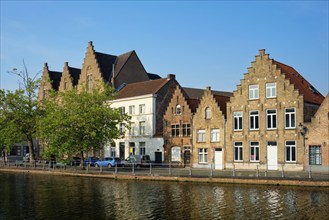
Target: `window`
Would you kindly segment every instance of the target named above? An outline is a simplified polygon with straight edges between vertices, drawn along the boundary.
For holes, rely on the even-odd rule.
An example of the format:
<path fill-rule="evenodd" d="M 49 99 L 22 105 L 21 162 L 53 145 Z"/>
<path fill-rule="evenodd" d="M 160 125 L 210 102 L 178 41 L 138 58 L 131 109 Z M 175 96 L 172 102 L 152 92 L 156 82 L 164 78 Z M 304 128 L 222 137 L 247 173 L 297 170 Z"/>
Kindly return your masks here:
<path fill-rule="evenodd" d="M 205 142 L 206 141 L 205 138 L 205 130 L 197 130 L 197 142 Z"/>
<path fill-rule="evenodd" d="M 145 135 L 145 121 L 141 121 L 140 123 L 139 121 L 139 134 L 141 135 Z"/>
<path fill-rule="evenodd" d="M 257 111 L 251 111 L 250 114 L 250 130 L 258 130 L 259 128 L 259 112 Z"/>
<path fill-rule="evenodd" d="M 277 127 L 276 121 L 277 121 L 276 111 L 275 109 L 273 110 L 267 110 L 267 129 L 276 129 Z"/>
<path fill-rule="evenodd" d="M 322 163 L 322 159 L 321 146 L 310 146 L 309 149 L 309 164 L 312 165 L 321 165 Z"/>
<path fill-rule="evenodd" d="M 250 161 L 253 162 L 258 162 L 259 160 L 259 142 L 251 142 L 250 145 Z"/>
<path fill-rule="evenodd" d="M 172 136 L 179 136 L 179 124 L 173 124 L 175 125 L 171 125 L 172 133 L 171 131 Z"/>
<path fill-rule="evenodd" d="M 145 155 L 146 153 L 145 142 L 139 142 L 139 147 L 140 145 L 139 150 L 140 150 L 139 154 L 141 155 Z"/>
<path fill-rule="evenodd" d="M 94 88 L 93 87 L 92 74 L 88 74 L 87 77 L 87 90 L 90 91 Z"/>
<path fill-rule="evenodd" d="M 266 83 L 266 98 L 275 98 L 276 96 L 276 83 Z"/>
<path fill-rule="evenodd" d="M 290 109 L 285 109 L 285 128 L 289 129 L 290 128 L 295 128 L 296 126 L 296 116 L 295 109 L 293 108 L 288 108 Z"/>
<path fill-rule="evenodd" d="M 285 145 L 286 153 L 286 162 L 296 162 L 296 142 L 294 141 L 286 141 L 286 147 Z"/>
<path fill-rule="evenodd" d="M 234 130 L 242 130 L 242 119 L 243 113 L 241 112 L 235 112 L 233 113 L 234 117 Z"/>
<path fill-rule="evenodd" d="M 129 106 L 129 113 L 130 115 L 134 115 L 135 113 L 135 106 L 133 105 L 134 106 Z"/>
<path fill-rule="evenodd" d="M 130 136 L 134 136 L 135 134 L 135 124 L 136 123 L 132 122 L 130 124 L 129 134 Z"/>
<path fill-rule="evenodd" d="M 180 115 L 181 113 L 181 106 L 180 105 L 176 105 L 176 109 L 175 113 L 176 115 Z"/>
<path fill-rule="evenodd" d="M 258 85 L 249 85 L 249 99 L 258 99 L 259 97 L 259 90 Z"/>
<path fill-rule="evenodd" d="M 171 150 L 171 161 L 174 162 L 180 162 L 181 160 L 181 150 L 179 146 L 174 146 L 176 147 L 172 147 Z"/>
<path fill-rule="evenodd" d="M 116 147 L 115 149 L 115 143 L 111 143 L 111 157 L 116 157 L 116 149 L 115 151 Z"/>
<path fill-rule="evenodd" d="M 119 109 L 121 113 L 121 114 L 125 114 L 125 107 L 119 107 Z"/>
<path fill-rule="evenodd" d="M 220 129 L 211 129 L 211 142 L 219 142 L 220 140 Z"/>
<path fill-rule="evenodd" d="M 208 163 L 208 149 L 206 148 L 199 148 L 199 163 Z"/>
<path fill-rule="evenodd" d="M 140 104 L 139 107 L 139 114 L 145 114 L 145 104 Z"/>
<path fill-rule="evenodd" d="M 235 142 L 234 145 L 234 161 L 242 161 L 243 159 L 243 147 L 242 142 Z"/>
<path fill-rule="evenodd" d="M 183 126 L 182 130 L 183 134 L 183 136 L 191 136 L 191 124 L 188 123 L 186 124 L 181 125 Z"/>
<path fill-rule="evenodd" d="M 125 125 L 122 123 L 120 123 L 119 126 L 119 130 L 121 135 L 123 135 L 125 130 Z"/>
<path fill-rule="evenodd" d="M 212 108 L 207 107 L 205 110 L 205 119 L 210 119 L 211 117 L 211 112 L 212 114 L 211 109 Z"/>

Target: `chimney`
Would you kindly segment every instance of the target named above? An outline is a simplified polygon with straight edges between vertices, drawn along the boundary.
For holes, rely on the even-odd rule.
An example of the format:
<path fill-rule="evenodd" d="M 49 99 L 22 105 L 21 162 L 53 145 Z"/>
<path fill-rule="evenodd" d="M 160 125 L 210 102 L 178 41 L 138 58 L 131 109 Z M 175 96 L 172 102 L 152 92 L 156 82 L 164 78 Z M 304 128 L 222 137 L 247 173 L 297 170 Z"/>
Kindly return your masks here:
<path fill-rule="evenodd" d="M 208 85 L 206 88 L 207 91 L 210 91 L 211 89 L 210 85 L 209 87 Z"/>
<path fill-rule="evenodd" d="M 175 75 L 173 74 L 168 74 L 167 77 L 168 80 L 175 79 Z"/>

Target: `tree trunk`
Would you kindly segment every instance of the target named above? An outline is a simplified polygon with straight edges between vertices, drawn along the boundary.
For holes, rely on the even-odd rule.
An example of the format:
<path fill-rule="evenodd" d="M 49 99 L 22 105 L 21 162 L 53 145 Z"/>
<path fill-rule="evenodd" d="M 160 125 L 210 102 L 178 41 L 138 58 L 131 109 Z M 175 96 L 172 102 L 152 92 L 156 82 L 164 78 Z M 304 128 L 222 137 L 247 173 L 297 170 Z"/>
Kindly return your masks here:
<path fill-rule="evenodd" d="M 33 143 L 33 139 L 28 139 L 27 143 L 28 142 L 29 153 L 30 161 L 31 164 L 34 160 L 34 152 Z"/>

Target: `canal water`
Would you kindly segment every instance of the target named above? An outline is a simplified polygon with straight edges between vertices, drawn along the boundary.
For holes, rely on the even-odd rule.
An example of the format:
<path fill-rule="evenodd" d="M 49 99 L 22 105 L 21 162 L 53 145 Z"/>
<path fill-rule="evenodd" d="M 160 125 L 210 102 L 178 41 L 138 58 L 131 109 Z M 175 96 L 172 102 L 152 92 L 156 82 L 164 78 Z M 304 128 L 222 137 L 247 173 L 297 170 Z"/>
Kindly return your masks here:
<path fill-rule="evenodd" d="M 71 177 L 31 174 L 0 173 L 0 219 L 89 219 L 123 219 L 127 220 L 134 219 L 327 219 L 329 215 L 329 188 L 308 187 L 258 186 L 250 185 L 209 184 L 203 183 L 186 183 L 168 182 L 116 180 L 80 177 Z"/>

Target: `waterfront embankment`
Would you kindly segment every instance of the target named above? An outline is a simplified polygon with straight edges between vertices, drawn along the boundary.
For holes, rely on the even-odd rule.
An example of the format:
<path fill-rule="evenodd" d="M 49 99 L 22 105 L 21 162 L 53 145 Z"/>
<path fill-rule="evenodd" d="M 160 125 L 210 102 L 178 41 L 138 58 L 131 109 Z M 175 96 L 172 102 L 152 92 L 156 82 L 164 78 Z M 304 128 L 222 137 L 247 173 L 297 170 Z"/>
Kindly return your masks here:
<path fill-rule="evenodd" d="M 130 172 L 125 173 L 121 173 L 105 171 L 86 170 L 74 169 L 48 169 L 43 170 L 37 169 L 29 169 L 17 167 L 1 167 L 0 172 L 7 172 L 32 174 L 65 176 L 82 177 L 102 178 L 106 179 L 121 180 L 151 181 L 161 181 L 184 182 L 214 183 L 233 184 L 242 184 L 265 185 L 270 185 L 314 187 L 329 187 L 329 180 L 323 180 L 308 178 L 299 178 L 305 172 L 295 172 L 295 178 L 291 177 L 294 174 L 290 173 L 290 178 L 268 177 L 262 176 L 254 177 L 250 175 L 247 177 L 236 176 L 234 177 L 222 177 L 204 176 L 200 177 L 196 176 L 181 176 L 177 175 L 173 176 L 163 176 L 156 173 L 151 174 L 143 172 L 130 173 Z"/>

